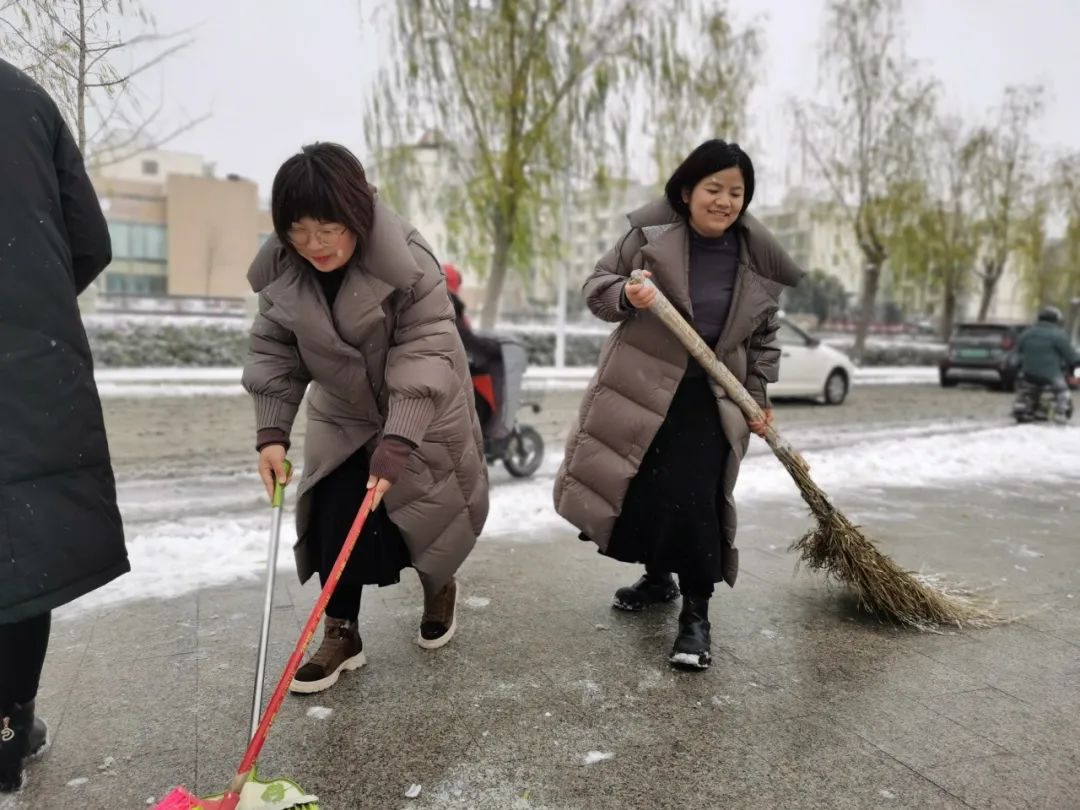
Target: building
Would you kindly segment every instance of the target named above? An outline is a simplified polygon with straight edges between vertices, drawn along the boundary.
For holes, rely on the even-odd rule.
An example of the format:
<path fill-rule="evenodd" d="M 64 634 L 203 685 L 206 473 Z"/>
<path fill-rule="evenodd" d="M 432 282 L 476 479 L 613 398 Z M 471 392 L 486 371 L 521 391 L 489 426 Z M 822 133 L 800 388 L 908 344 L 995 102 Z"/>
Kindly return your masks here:
<path fill-rule="evenodd" d="M 256 183 L 233 175 L 216 178 L 213 165 L 194 155 L 153 149 L 94 170 L 90 176 L 99 194 L 112 239 L 113 261 L 98 282 L 98 291 L 107 295 L 160 296 L 192 296 L 212 298 L 238 298 L 251 294 L 244 275 L 260 244 L 272 230 L 269 212 L 260 207 Z"/>
<path fill-rule="evenodd" d="M 824 201 L 803 189 L 795 188 L 788 192 L 780 205 L 754 208 L 753 213 L 775 236 L 796 262 L 807 272 L 822 271 L 839 279 L 849 294 L 849 300 L 856 301 L 862 288 L 862 256 L 851 225 L 834 203 Z"/>

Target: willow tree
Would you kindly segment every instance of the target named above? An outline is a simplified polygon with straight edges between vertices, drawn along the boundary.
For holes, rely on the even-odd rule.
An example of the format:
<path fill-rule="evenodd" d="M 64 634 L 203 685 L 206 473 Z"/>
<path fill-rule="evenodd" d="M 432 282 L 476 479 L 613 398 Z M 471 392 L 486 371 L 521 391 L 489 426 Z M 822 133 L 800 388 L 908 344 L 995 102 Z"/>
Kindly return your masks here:
<path fill-rule="evenodd" d="M 980 208 L 981 230 L 981 260 L 975 272 L 981 284 L 981 291 L 978 317 L 980 321 L 987 319 L 999 283 L 1005 272 L 1009 258 L 1026 241 L 1021 232 L 1025 222 L 1030 222 L 1037 202 L 1038 182 L 1038 151 L 1031 135 L 1031 128 L 1044 110 L 1044 90 L 1040 85 L 1010 87 L 1006 89 L 1003 101 L 991 122 L 982 128 L 980 136 L 982 143 L 981 156 L 973 175 Z"/>
<path fill-rule="evenodd" d="M 803 141 L 856 237 L 863 260 L 860 307 L 854 349 L 856 357 L 861 358 L 870 321 L 874 318 L 879 287 L 891 244 L 910 221 L 913 201 L 906 196 L 919 186 L 925 141 L 934 106 L 934 83 L 920 78 L 917 68 L 904 51 L 901 0 L 829 0 L 820 60 L 825 89 L 832 97 L 828 102 L 796 104 L 796 121 L 803 134 Z"/>
<path fill-rule="evenodd" d="M 1055 165 L 1053 175 L 1055 179 L 1053 186 L 1059 207 L 1065 219 L 1065 231 L 1062 242 L 1062 258 L 1065 269 L 1065 278 L 1061 300 L 1069 306 L 1069 332 L 1075 336 L 1080 328 L 1080 152 L 1075 152 L 1059 159 Z"/>
<path fill-rule="evenodd" d="M 627 170 L 630 159 L 668 161 L 703 134 L 733 137 L 742 122 L 753 70 L 734 75 L 757 50 L 756 30 L 736 30 L 724 3 L 715 0 L 399 0 L 386 24 L 391 53 L 378 79 L 365 115 L 365 131 L 380 185 L 398 199 L 417 193 L 435 200 L 470 263 L 484 268 L 487 283 L 482 319 L 485 328 L 492 328 L 510 270 L 524 271 L 559 250 L 553 224 L 571 197 L 567 178 L 598 184 Z M 423 153 L 411 146 L 420 143 L 436 151 L 442 181 L 434 188 L 430 176 L 416 170 Z"/>
<path fill-rule="evenodd" d="M 981 137 L 965 127 L 958 118 L 948 117 L 937 121 L 926 144 L 925 159 L 922 164 L 923 177 L 916 193 L 910 196 L 911 216 L 895 234 L 889 245 L 890 265 L 906 277 L 926 281 L 941 304 L 939 325 L 942 338 L 947 339 L 951 333 L 957 317 L 960 302 L 967 292 L 979 245 L 979 225 L 973 175 L 975 165 L 980 161 L 983 144 Z"/>

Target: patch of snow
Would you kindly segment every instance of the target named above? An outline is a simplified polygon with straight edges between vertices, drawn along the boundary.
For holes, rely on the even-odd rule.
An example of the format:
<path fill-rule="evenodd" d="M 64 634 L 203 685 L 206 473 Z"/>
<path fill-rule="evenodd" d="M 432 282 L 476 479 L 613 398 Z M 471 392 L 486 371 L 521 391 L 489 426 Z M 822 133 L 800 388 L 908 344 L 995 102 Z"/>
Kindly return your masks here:
<path fill-rule="evenodd" d="M 422 789 L 422 785 L 414 783 L 405 791 L 405 797 L 411 799 L 417 798 L 421 795 Z"/>
<path fill-rule="evenodd" d="M 333 713 L 333 709 L 319 706 L 313 706 L 307 710 L 306 715 L 307 717 L 319 720 L 325 720 L 332 716 Z"/>
<path fill-rule="evenodd" d="M 897 794 L 887 789 L 879 789 L 879 795 L 883 798 L 887 799 L 892 800 L 897 798 Z"/>
<path fill-rule="evenodd" d="M 771 639 L 775 639 L 778 637 L 778 633 L 775 631 L 767 628 L 761 630 L 760 634 L 766 638 Z"/>
<path fill-rule="evenodd" d="M 587 766 L 614 759 L 615 754 L 610 752 L 604 752 L 593 750 L 586 753 L 583 759 L 583 764 Z"/>
<path fill-rule="evenodd" d="M 270 518 L 262 488 L 250 469 L 120 484 L 121 509 L 126 522 L 132 572 L 61 609 L 58 617 L 138 598 L 170 598 L 204 587 L 262 578 Z M 1050 430 L 1040 426 L 1010 426 L 931 434 L 915 431 L 852 435 L 844 446 L 803 449 L 815 480 L 831 496 L 901 487 L 995 484 L 1009 485 L 1018 478 L 1033 482 L 1067 483 L 1080 479 L 1080 429 Z M 530 542 L 554 542 L 555 531 L 571 529 L 552 508 L 551 486 L 562 455 L 554 448 L 534 479 L 504 481 L 492 486 L 490 516 L 482 538 Z M 758 449 L 745 458 L 735 494 L 740 506 L 783 498 L 800 507 L 795 482 L 756 438 Z M 278 565 L 291 569 L 295 530 L 291 512 L 296 500 L 288 495 Z M 1017 559 L 1043 557 L 1037 549 L 994 538 Z M 638 689 L 648 689 L 663 682 L 655 673 L 641 682 Z M 481 608 L 478 596 L 464 599 L 467 606 Z"/>
<path fill-rule="evenodd" d="M 80 777 L 69 780 L 65 785 L 72 788 L 81 786 L 87 784 L 89 781 L 89 779 L 85 777 Z"/>
<path fill-rule="evenodd" d="M 488 607 L 491 602 L 490 598 L 474 596 L 470 596 L 465 599 L 465 604 L 470 607 L 480 609 Z"/>

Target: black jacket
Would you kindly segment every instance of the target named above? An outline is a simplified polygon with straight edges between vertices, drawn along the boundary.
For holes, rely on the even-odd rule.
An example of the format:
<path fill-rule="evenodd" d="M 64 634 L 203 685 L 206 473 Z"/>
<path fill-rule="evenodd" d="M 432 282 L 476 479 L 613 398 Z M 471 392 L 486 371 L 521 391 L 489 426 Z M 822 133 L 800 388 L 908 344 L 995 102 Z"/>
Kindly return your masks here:
<path fill-rule="evenodd" d="M 50 610 L 98 587 L 129 570 L 99 398 L 94 381 L 91 355 L 75 297 L 110 263 L 111 247 L 107 227 L 81 156 L 57 106 L 37 84 L 7 62 L 0 60 L 0 623 L 10 623 Z"/>

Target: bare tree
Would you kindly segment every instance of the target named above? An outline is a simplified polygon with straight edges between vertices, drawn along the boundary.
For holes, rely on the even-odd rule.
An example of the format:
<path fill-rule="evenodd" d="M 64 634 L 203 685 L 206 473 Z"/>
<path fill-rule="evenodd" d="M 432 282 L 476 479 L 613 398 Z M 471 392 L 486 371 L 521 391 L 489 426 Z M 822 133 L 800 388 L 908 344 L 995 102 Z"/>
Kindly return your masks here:
<path fill-rule="evenodd" d="M 733 73 L 757 47 L 754 33 L 733 30 L 723 1 L 712 0 L 400 0 L 392 26 L 393 52 L 366 113 L 366 129 L 383 189 L 393 197 L 418 177 L 408 172 L 420 153 L 405 146 L 426 135 L 426 146 L 439 149 L 448 178 L 441 188 L 422 187 L 423 194 L 436 195 L 451 231 L 468 250 L 466 258 L 486 265 L 487 287 L 481 323 L 493 327 L 510 268 L 524 271 L 563 246 L 553 235 L 560 208 L 573 196 L 566 178 L 571 173 L 601 185 L 626 161 L 630 134 L 669 140 L 650 151 L 654 159 L 667 160 L 669 147 L 683 148 L 699 127 L 722 125 L 735 129 L 741 120 L 753 72 L 743 70 L 736 86 Z"/>
<path fill-rule="evenodd" d="M 862 358 L 868 326 L 873 319 L 881 277 L 894 237 L 911 218 L 910 194 L 916 193 L 923 156 L 921 143 L 934 106 L 934 83 L 919 78 L 916 67 L 904 52 L 900 0 L 830 0 L 822 45 L 822 72 L 827 86 L 834 92 L 836 101 L 830 104 L 796 103 L 794 113 L 809 152 L 855 234 L 863 259 L 861 302 L 854 348 L 856 359 Z"/>
<path fill-rule="evenodd" d="M 1042 113 L 1044 106 L 1044 92 L 1041 86 L 1007 87 L 1003 102 L 996 112 L 995 120 L 980 130 L 980 158 L 973 171 L 981 221 L 981 260 L 975 273 L 982 283 L 978 316 L 980 322 L 987 318 L 998 284 L 1004 273 L 1009 257 L 1019 246 L 1019 223 L 1029 217 L 1034 203 L 1033 194 L 1037 185 L 1037 153 L 1030 134 L 1031 125 Z"/>
<path fill-rule="evenodd" d="M 924 177 L 920 194 L 912 200 L 914 217 L 896 233 L 890 245 L 890 262 L 909 277 L 926 279 L 940 297 L 941 309 L 939 324 L 942 337 L 947 339 L 953 330 L 961 298 L 967 290 L 979 245 L 975 195 L 972 178 L 973 168 L 980 158 L 981 140 L 955 117 L 946 117 L 935 122 L 932 138 L 928 140 L 923 167 Z"/>
<path fill-rule="evenodd" d="M 123 160 L 138 152 L 163 145 L 207 118 L 208 114 L 188 120 L 163 132 L 158 127 L 162 104 L 149 111 L 134 85 L 134 80 L 189 46 L 193 41 L 189 31 L 167 34 L 156 33 L 154 21 L 137 0 L 11 0 L 0 7 L 0 51 L 18 64 L 43 85 L 58 102 L 89 164 L 98 166 Z M 125 27 L 140 26 L 145 32 L 126 36 Z M 123 57 L 134 63 L 134 67 L 120 67 Z"/>

